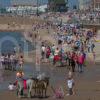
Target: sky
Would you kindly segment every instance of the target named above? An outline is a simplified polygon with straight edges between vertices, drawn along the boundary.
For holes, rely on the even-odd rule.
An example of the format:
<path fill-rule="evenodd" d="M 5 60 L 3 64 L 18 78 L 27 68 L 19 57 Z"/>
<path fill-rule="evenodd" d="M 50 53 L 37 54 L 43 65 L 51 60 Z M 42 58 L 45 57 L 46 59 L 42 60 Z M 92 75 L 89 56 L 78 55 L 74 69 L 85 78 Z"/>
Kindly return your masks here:
<path fill-rule="evenodd" d="M 11 5 L 11 1 L 15 1 L 16 2 L 17 1 L 19 3 L 25 3 L 23 4 L 28 3 L 32 4 L 31 3 L 31 2 L 35 2 L 36 4 L 36 0 L 0 0 L 0 6 L 6 7 L 4 6 L 10 6 Z M 47 3 L 48 0 L 39 0 L 39 2 L 43 4 L 46 3 Z"/>
<path fill-rule="evenodd" d="M 0 0 L 0 7 L 3 6 L 9 6 L 10 4 L 10 0 Z"/>

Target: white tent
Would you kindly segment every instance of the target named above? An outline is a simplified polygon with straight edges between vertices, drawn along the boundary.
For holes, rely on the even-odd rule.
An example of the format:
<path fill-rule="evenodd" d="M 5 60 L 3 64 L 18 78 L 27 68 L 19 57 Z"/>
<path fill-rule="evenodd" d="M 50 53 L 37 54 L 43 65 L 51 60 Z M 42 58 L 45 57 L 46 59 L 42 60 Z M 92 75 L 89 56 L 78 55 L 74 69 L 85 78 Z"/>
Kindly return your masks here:
<path fill-rule="evenodd" d="M 39 11 L 44 12 L 46 11 L 47 7 L 47 5 L 43 5 L 39 7 Z"/>

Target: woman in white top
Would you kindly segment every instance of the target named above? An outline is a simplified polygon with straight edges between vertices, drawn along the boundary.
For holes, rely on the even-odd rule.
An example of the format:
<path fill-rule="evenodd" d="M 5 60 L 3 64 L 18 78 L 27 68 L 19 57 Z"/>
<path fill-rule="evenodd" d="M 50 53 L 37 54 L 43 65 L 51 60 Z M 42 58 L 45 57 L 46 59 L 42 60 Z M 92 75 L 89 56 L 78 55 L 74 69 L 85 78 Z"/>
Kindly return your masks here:
<path fill-rule="evenodd" d="M 0 69 L 4 68 L 3 67 L 4 61 L 4 57 L 5 56 L 1 55 L 0 60 Z"/>
<path fill-rule="evenodd" d="M 53 55 L 59 55 L 59 51 L 58 47 L 55 51 L 55 54 Z"/>

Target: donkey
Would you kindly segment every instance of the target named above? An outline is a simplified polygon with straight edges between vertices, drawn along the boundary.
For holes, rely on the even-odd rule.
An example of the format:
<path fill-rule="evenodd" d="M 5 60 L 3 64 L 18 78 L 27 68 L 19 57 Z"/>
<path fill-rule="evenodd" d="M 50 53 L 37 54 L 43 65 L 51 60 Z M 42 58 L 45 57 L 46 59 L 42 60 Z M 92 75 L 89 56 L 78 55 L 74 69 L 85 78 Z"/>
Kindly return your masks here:
<path fill-rule="evenodd" d="M 35 79 L 34 78 L 30 78 L 26 80 L 26 88 L 28 91 L 28 97 L 32 98 L 30 97 L 32 96 L 31 93 L 34 86 L 35 88 Z M 19 98 L 23 96 L 24 88 L 25 88 L 24 84 L 24 80 L 20 81 L 18 80 L 16 85 L 17 87 L 17 94 Z"/>
<path fill-rule="evenodd" d="M 49 85 L 49 78 L 47 77 L 42 80 L 37 80 L 36 83 L 35 87 L 36 85 L 35 90 L 35 95 L 38 95 L 40 97 L 46 97 L 48 85 Z"/>
<path fill-rule="evenodd" d="M 26 81 L 26 88 L 28 91 L 28 95 L 27 95 L 30 99 L 32 96 L 32 90 L 33 88 L 35 92 L 34 96 L 38 95 L 39 97 L 42 96 L 43 98 L 43 94 L 45 90 L 45 98 L 46 96 L 47 88 L 49 84 L 49 78 L 45 78 L 44 80 L 39 80 L 35 78 L 31 78 L 27 80 Z M 23 95 L 24 89 L 24 85 L 22 81 L 18 81 L 17 84 L 17 93 L 18 97 L 24 96 Z"/>

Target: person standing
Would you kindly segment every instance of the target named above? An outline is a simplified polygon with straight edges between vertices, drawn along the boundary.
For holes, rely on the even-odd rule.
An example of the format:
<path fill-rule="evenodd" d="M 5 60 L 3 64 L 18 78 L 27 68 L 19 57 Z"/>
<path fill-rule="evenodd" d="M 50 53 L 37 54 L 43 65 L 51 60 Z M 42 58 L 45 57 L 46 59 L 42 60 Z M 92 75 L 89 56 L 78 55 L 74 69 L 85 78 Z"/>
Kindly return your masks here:
<path fill-rule="evenodd" d="M 23 56 L 20 56 L 19 60 L 19 64 L 21 71 L 23 68 L 24 60 Z"/>
<path fill-rule="evenodd" d="M 17 67 L 18 60 L 15 54 L 13 54 L 13 65 L 14 63 L 13 67 L 14 65 L 14 70 L 16 70 L 16 65 Z"/>
<path fill-rule="evenodd" d="M 67 96 L 72 95 L 74 94 L 73 90 L 75 83 L 73 77 L 72 79 L 72 75 L 70 76 L 71 75 L 68 76 L 67 85 L 68 91 Z"/>
<path fill-rule="evenodd" d="M 43 44 L 41 48 L 41 54 L 43 60 L 45 58 L 45 54 L 46 48 Z"/>
<path fill-rule="evenodd" d="M 71 54 L 69 50 L 68 55 L 68 65 L 71 66 Z"/>
<path fill-rule="evenodd" d="M 10 59 L 11 66 L 11 70 L 14 71 L 14 63 L 13 54 L 11 54 L 9 59 Z"/>
<path fill-rule="evenodd" d="M 59 50 L 58 46 L 55 50 L 54 55 L 53 64 L 54 66 L 56 62 L 59 61 L 60 57 L 59 59 Z"/>
<path fill-rule="evenodd" d="M 71 56 L 71 62 L 72 72 L 75 72 L 75 52 L 73 52 Z"/>
<path fill-rule="evenodd" d="M 21 71 L 20 71 L 16 73 L 16 77 L 17 87 L 17 95 L 20 99 L 23 95 L 24 89 L 23 79 L 24 81 L 23 76 L 24 78 L 24 73 Z"/>
<path fill-rule="evenodd" d="M 4 66 L 4 54 L 2 54 L 0 58 L 1 68 L 5 67 Z"/>
<path fill-rule="evenodd" d="M 46 48 L 46 58 L 47 62 L 46 60 L 47 63 L 51 52 L 51 50 L 49 46 Z"/>
<path fill-rule="evenodd" d="M 83 66 L 85 58 L 83 54 L 84 53 L 79 53 L 78 58 L 78 70 L 80 73 L 83 72 Z"/>

